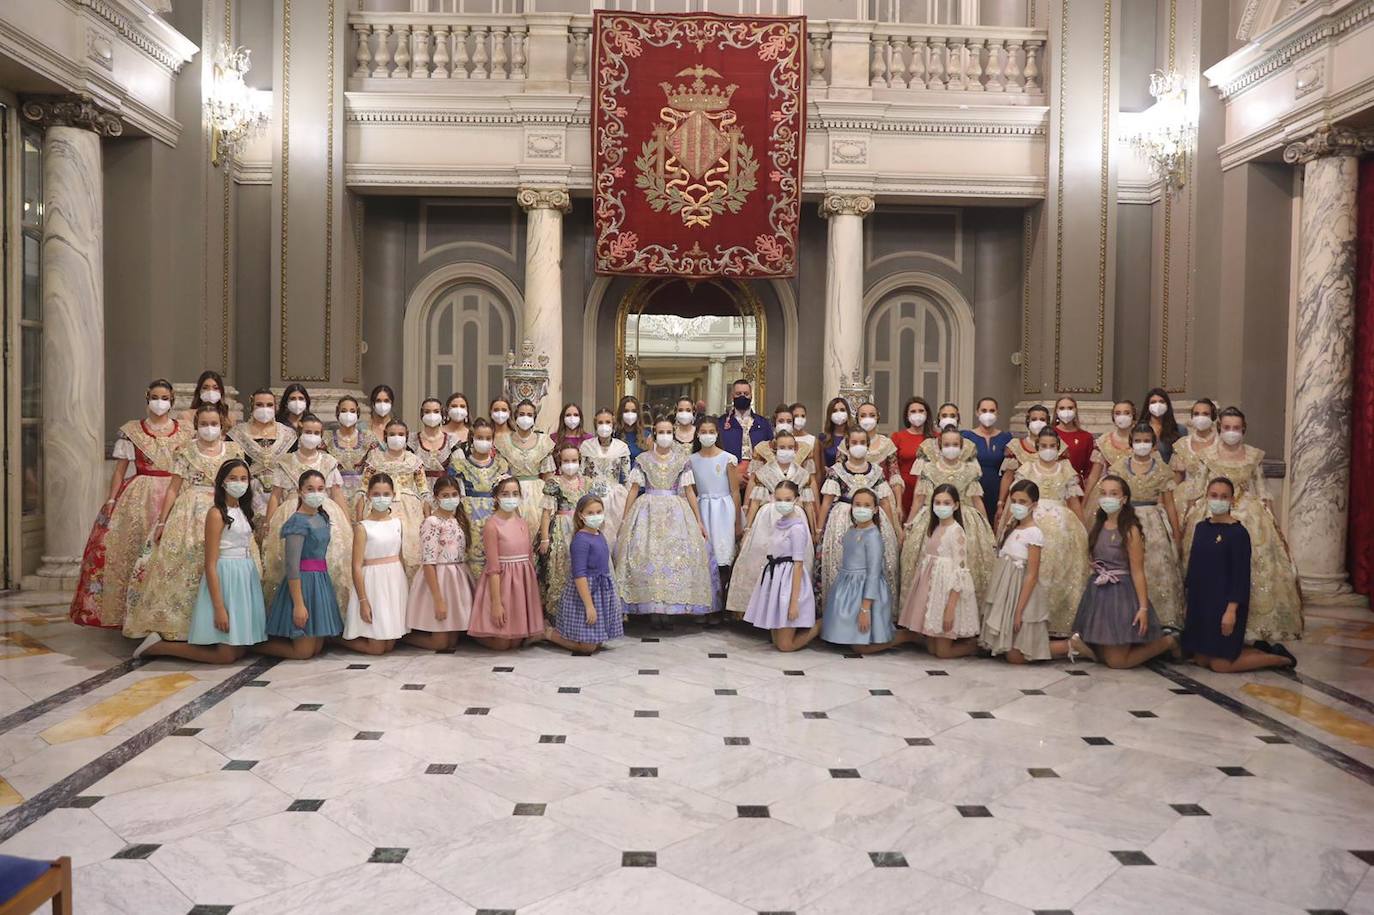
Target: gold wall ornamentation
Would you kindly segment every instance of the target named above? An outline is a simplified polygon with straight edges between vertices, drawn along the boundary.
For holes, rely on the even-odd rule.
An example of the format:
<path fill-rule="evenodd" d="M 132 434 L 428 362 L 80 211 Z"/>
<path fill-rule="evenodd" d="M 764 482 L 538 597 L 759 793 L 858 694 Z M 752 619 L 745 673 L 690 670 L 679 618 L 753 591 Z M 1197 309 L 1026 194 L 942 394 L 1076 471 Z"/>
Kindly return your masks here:
<path fill-rule="evenodd" d="M 281 48 L 282 70 L 282 99 L 279 126 L 280 135 L 281 199 L 279 252 L 279 329 L 280 337 L 279 372 L 284 381 L 291 377 L 287 358 L 289 336 L 288 297 L 289 286 L 288 275 L 289 189 L 290 115 L 290 78 L 291 0 L 283 0 L 283 10 Z"/>
<path fill-rule="evenodd" d="M 363 280 L 363 246 L 366 202 L 364 196 L 355 197 L 353 232 L 354 250 L 354 366 L 352 376 L 342 380 L 347 384 L 361 384 L 362 352 Z"/>

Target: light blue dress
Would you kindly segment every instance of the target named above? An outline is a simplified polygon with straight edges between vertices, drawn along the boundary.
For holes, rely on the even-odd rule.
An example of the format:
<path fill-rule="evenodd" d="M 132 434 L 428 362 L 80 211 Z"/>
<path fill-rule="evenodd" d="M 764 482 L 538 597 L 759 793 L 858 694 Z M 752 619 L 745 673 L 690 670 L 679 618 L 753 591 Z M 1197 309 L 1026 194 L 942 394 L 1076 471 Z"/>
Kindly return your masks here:
<path fill-rule="evenodd" d="M 229 632 L 222 632 L 214 626 L 214 607 L 210 596 L 207 578 L 202 574 L 197 599 L 192 611 L 187 642 L 191 644 L 202 645 L 224 644 L 244 646 L 260 643 L 266 639 L 265 608 L 260 570 L 253 553 L 255 549 L 252 527 L 239 507 L 232 507 L 228 511 L 230 522 L 222 530 L 216 567 L 222 600 L 229 618 Z"/>
<path fill-rule="evenodd" d="M 827 642 L 847 645 L 884 643 L 893 640 L 892 594 L 884 573 L 884 545 L 879 528 L 875 525 L 864 528 L 852 528 L 845 533 L 842 542 L 842 557 L 839 570 L 825 600 L 821 636 Z M 859 631 L 858 620 L 864 599 L 871 600 L 869 632 Z"/>
<path fill-rule="evenodd" d="M 728 468 L 739 461 L 729 452 L 723 451 L 714 457 L 707 457 L 699 452 L 691 456 L 690 460 L 697 493 L 698 507 L 709 537 L 716 566 L 731 566 L 735 558 L 736 506 L 730 490 Z"/>

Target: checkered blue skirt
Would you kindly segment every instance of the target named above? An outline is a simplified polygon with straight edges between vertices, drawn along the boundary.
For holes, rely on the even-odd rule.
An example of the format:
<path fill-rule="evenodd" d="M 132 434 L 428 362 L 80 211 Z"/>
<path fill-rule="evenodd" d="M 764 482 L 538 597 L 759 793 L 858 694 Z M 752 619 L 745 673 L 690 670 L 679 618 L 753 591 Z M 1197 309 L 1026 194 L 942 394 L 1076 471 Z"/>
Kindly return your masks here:
<path fill-rule="evenodd" d="M 597 644 L 624 637 L 623 617 L 625 610 L 617 592 L 613 576 L 607 572 L 602 574 L 589 576 L 587 580 L 596 614 L 596 623 L 587 625 L 585 608 L 573 579 L 569 578 L 564 588 L 555 621 L 558 632 L 565 638 L 582 643 Z"/>

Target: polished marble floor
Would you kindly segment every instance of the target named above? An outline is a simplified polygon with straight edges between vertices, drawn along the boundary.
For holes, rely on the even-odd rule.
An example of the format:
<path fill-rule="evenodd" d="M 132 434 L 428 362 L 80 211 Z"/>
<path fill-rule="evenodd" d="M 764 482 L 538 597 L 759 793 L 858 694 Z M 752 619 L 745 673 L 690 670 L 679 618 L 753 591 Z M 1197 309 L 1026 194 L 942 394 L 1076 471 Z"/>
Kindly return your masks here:
<path fill-rule="evenodd" d="M 0 595 L 0 853 L 74 857 L 78 913 L 546 913 L 1110 913 L 1374 912 L 1374 613 L 1350 608 L 1311 608 L 1298 679 L 1272 673 L 1225 677 L 1184 665 L 1129 671 L 1061 664 L 1017 668 L 986 660 L 939 662 L 913 650 L 859 659 L 825 647 L 782 656 L 750 632 L 682 626 L 672 633 L 638 633 L 589 659 L 541 646 L 504 656 L 465 645 L 449 656 L 404 649 L 379 659 L 333 652 L 308 663 L 249 659 L 229 669 L 128 661 L 131 642 L 68 624 L 59 594 Z"/>

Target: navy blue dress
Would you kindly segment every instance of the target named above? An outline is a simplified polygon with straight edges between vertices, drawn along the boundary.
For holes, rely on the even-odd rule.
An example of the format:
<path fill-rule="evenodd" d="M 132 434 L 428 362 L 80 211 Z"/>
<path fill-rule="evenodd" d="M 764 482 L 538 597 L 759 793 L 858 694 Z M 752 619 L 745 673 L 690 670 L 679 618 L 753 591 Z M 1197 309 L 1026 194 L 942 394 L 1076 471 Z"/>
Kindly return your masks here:
<path fill-rule="evenodd" d="M 335 591 L 325 564 L 332 528 L 323 512 L 312 515 L 296 512 L 284 524 L 281 533 L 285 554 L 286 579 L 277 590 L 266 618 L 266 631 L 268 635 L 292 639 L 311 636 L 326 637 L 342 635 L 343 622 Z M 293 617 L 294 605 L 287 582 L 298 578 L 308 617 L 304 627 L 296 627 Z"/>
<path fill-rule="evenodd" d="M 1248 615 L 1248 603 L 1251 585 L 1251 542 L 1249 534 L 1242 523 L 1222 524 L 1205 517 L 1195 527 L 1185 584 L 1187 613 L 1181 648 L 1187 653 L 1234 660 L 1239 656 L 1243 647 Z M 1221 621 L 1228 603 L 1237 602 L 1236 623 L 1230 636 L 1221 635 Z"/>
<path fill-rule="evenodd" d="M 981 468 L 981 482 L 985 507 L 988 519 L 995 519 L 997 502 L 1000 491 L 1002 474 L 1002 465 L 1006 456 L 1006 449 L 1013 439 L 1012 432 L 1002 431 L 992 438 L 990 442 L 973 430 L 963 430 L 961 434 L 975 445 L 977 452 L 977 458 Z"/>
<path fill-rule="evenodd" d="M 631 432 L 620 433 L 619 438 L 626 443 L 629 449 L 631 464 L 643 450 L 638 434 Z"/>

